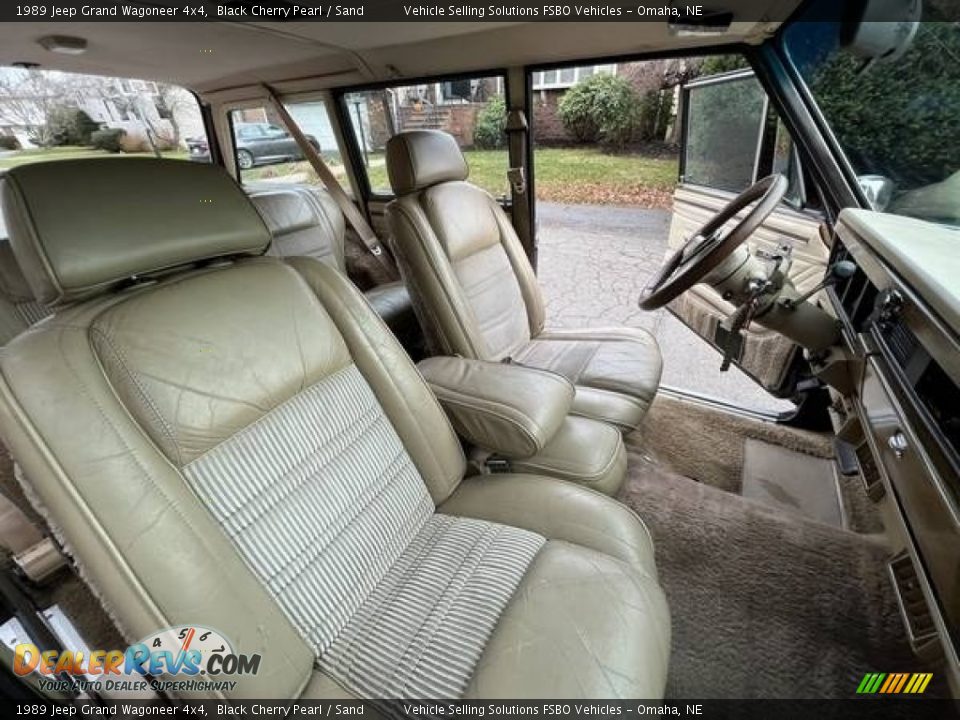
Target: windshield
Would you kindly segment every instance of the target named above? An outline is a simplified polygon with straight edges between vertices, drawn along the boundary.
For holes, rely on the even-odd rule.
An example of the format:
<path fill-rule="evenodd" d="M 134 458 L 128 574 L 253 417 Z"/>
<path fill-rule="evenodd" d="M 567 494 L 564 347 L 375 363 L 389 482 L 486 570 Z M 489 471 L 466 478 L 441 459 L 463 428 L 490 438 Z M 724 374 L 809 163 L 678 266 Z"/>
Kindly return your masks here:
<path fill-rule="evenodd" d="M 858 178 L 864 193 L 875 209 L 960 226 L 960 24 L 936 20 L 935 10 L 924 10 L 924 19 L 900 51 L 880 60 L 869 60 L 848 43 L 840 42 L 850 32 L 839 23 L 799 21 L 788 28 L 785 37 L 787 51 L 807 85 Z M 876 26 L 895 23 L 871 23 Z"/>

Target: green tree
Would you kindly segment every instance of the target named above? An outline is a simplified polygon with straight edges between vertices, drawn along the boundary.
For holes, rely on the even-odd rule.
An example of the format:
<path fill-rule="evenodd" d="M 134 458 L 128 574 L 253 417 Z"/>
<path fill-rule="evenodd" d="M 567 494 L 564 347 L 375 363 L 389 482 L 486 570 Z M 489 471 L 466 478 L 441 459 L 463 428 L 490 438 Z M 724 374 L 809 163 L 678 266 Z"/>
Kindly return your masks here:
<path fill-rule="evenodd" d="M 744 56 L 738 52 L 729 54 L 708 56 L 702 60 L 698 74 L 701 76 L 707 76 L 744 69 L 749 69 L 750 65 Z"/>
<path fill-rule="evenodd" d="M 960 34 L 955 23 L 923 22 L 909 50 L 896 61 L 864 67 L 864 60 L 846 52 L 834 53 L 809 79 L 813 94 L 845 152 L 858 172 L 883 174 L 894 180 L 901 191 L 940 181 L 960 169 Z"/>
<path fill-rule="evenodd" d="M 50 145 L 91 145 L 91 134 L 100 128 L 99 123 L 93 121 L 86 112 L 75 107 L 64 105 L 59 105 L 54 107 L 48 112 L 46 120 L 47 132 L 51 140 Z"/>
<path fill-rule="evenodd" d="M 506 104 L 502 95 L 490 99 L 477 115 L 474 131 L 474 145 L 480 149 L 498 149 L 504 147 L 506 143 L 506 136 L 505 131 L 507 116 Z"/>
<path fill-rule="evenodd" d="M 607 148 L 619 149 L 632 140 L 641 117 L 641 98 L 632 85 L 624 78 L 602 73 L 590 77 L 578 83 L 565 93 L 558 104 L 558 114 L 566 129 L 580 142 L 596 142 Z"/>

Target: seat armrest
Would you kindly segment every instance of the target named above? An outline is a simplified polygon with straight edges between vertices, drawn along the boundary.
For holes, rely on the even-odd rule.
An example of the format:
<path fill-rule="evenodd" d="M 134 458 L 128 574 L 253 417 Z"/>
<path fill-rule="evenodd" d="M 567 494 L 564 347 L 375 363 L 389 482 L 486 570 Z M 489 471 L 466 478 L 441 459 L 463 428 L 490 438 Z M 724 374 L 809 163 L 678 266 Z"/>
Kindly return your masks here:
<path fill-rule="evenodd" d="M 569 413 L 574 398 L 574 385 L 558 374 L 530 367 L 455 357 L 433 357 L 420 362 L 418 367 L 448 415 L 457 433 L 472 444 L 510 458 L 527 458 L 540 452 L 554 436 Z"/>

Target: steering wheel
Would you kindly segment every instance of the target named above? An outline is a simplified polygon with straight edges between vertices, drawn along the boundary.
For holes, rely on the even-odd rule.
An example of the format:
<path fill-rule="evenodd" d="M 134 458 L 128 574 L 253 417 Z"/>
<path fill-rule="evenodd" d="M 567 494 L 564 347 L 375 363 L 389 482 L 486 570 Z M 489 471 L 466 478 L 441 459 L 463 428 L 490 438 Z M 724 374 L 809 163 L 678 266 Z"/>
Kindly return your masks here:
<path fill-rule="evenodd" d="M 645 310 L 659 309 L 701 281 L 751 235 L 775 209 L 788 189 L 788 181 L 783 175 L 773 174 L 759 181 L 736 197 L 685 242 L 669 259 L 644 290 L 640 300 L 640 307 Z M 755 201 L 756 206 L 732 228 L 728 230 L 723 226 Z"/>

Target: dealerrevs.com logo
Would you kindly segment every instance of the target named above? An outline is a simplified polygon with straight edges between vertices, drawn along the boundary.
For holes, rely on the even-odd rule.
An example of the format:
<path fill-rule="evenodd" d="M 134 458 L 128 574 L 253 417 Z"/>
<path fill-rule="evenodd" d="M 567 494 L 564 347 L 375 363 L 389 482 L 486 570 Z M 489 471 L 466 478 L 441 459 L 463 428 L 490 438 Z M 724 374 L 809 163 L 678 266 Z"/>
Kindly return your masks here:
<path fill-rule="evenodd" d="M 45 688 L 54 689 L 71 684 L 62 678 L 65 673 L 82 687 L 120 691 L 157 690 L 232 690 L 237 683 L 230 676 L 254 675 L 259 671 L 261 655 L 236 653 L 230 641 L 216 630 L 196 624 L 171 627 L 149 635 L 123 650 L 72 650 L 40 652 L 34 644 L 25 643 L 15 646 L 14 671 L 21 676 L 38 673 Z"/>

